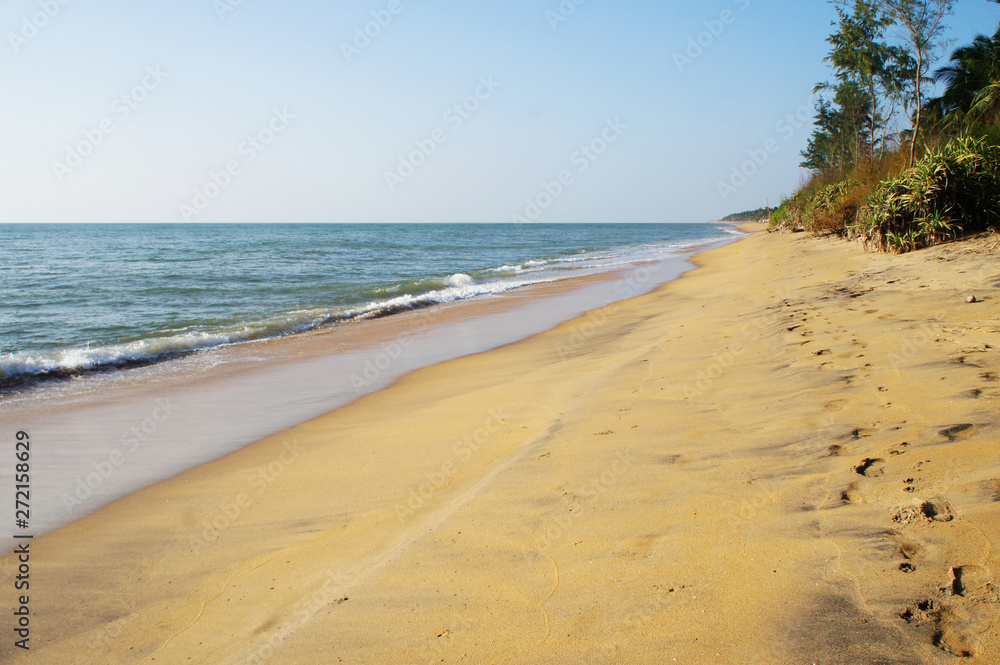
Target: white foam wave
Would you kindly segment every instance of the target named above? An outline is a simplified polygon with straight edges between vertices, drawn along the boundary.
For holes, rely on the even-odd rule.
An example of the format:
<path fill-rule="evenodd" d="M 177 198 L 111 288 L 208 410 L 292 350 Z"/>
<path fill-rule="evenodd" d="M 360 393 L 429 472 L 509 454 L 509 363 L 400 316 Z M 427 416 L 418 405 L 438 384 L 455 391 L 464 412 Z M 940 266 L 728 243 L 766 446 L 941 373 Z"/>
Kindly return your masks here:
<path fill-rule="evenodd" d="M 418 309 L 432 305 L 448 303 L 486 295 L 495 295 L 536 283 L 552 281 L 556 278 L 538 279 L 511 279 L 477 283 L 470 279 L 468 284 L 447 287 L 415 295 L 405 295 L 394 298 L 371 302 L 361 307 L 350 309 L 342 314 L 347 318 L 368 318 L 402 311 Z"/>
<path fill-rule="evenodd" d="M 6 354 L 0 357 L 0 380 L 27 375 L 42 375 L 58 373 L 71 373 L 156 360 L 163 356 L 212 347 L 249 338 L 249 333 L 214 334 L 201 332 L 183 334 L 160 338 L 147 339 L 119 345 L 71 348 L 48 354 L 32 355 L 21 353 Z"/>

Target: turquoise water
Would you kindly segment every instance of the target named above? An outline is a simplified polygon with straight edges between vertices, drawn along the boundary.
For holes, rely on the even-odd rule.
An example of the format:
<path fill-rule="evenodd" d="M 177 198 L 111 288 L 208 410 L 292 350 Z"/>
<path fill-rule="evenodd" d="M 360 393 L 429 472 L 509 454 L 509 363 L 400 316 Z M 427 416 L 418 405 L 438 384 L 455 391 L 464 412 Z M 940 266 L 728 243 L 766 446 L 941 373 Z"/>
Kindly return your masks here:
<path fill-rule="evenodd" d="M 708 224 L 674 225 L 601 225 L 0 225 L 0 391 L 41 379 L 154 362 L 216 346 L 295 333 L 340 321 L 372 318 L 451 301 L 495 295 L 530 284 L 615 269 L 642 261 L 666 258 L 678 249 L 733 236 L 731 227 Z"/>

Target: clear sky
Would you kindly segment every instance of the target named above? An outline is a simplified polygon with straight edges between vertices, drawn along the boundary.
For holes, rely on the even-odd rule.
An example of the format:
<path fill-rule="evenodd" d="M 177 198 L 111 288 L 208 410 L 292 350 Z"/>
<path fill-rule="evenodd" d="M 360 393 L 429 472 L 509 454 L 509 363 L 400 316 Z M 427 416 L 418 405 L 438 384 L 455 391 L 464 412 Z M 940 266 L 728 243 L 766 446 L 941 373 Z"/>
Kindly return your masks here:
<path fill-rule="evenodd" d="M 813 85 L 830 77 L 823 63 L 834 9 L 822 0 L 562 0 L 449 1 L 185 0 L 142 2 L 119 0 L 7 0 L 0 9 L 0 82 L 5 96 L 0 108 L 0 222 L 509 222 L 514 218 L 544 222 L 699 222 L 778 201 L 795 188 L 805 173 L 797 166 L 812 127 L 795 119 L 807 113 Z M 996 30 L 1000 9 L 984 0 L 960 0 L 950 26 L 959 44 Z M 746 182 L 732 173 L 754 155 L 760 164 Z"/>

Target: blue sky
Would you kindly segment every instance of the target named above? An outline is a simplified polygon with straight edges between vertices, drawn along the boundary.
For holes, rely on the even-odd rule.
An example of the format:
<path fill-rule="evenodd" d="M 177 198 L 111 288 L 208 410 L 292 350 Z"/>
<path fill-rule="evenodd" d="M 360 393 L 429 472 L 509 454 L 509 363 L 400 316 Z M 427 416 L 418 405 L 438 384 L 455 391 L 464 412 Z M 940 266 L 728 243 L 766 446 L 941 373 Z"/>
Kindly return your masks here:
<path fill-rule="evenodd" d="M 700 222 L 779 200 L 794 189 L 805 173 L 797 166 L 812 127 L 799 121 L 809 109 L 812 86 L 830 77 L 823 63 L 834 9 L 821 0 L 715 0 L 699 3 L 643 0 L 511 0 L 493 3 L 399 0 L 326 3 L 313 0 L 181 0 L 153 3 L 100 0 L 8 0 L 0 10 L 0 83 L 6 95 L 0 110 L 2 204 L 0 222 L 505 222 L 515 219 L 545 222 Z M 959 44 L 996 29 L 1000 10 L 985 0 L 960 0 L 950 24 Z M 759 164 L 751 178 L 733 180 L 733 171 L 755 155 Z"/>

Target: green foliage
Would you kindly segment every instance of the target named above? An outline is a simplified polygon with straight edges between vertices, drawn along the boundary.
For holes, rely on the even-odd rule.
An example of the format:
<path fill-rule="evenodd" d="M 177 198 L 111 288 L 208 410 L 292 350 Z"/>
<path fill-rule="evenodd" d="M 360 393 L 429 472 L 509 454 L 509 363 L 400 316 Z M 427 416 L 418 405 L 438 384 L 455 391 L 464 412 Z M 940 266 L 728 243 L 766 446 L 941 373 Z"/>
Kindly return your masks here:
<path fill-rule="evenodd" d="M 804 229 L 802 222 L 802 212 L 809 199 L 809 195 L 805 191 L 800 191 L 782 202 L 780 206 L 772 213 L 770 220 L 770 227 L 780 227 L 789 230 L 795 230 Z"/>
<path fill-rule="evenodd" d="M 954 134 L 969 133 L 971 128 L 984 123 L 995 125 L 1000 116 L 1000 29 L 991 37 L 979 34 L 971 44 L 957 49 L 950 58 L 950 64 L 935 72 L 934 81 L 946 85 L 942 96 L 929 101 L 926 108 L 927 113 L 938 122 L 936 129 Z"/>
<path fill-rule="evenodd" d="M 944 95 L 925 104 L 926 75 L 944 44 L 945 19 L 952 11 L 954 0 L 833 0 L 840 20 L 828 41 L 832 47 L 828 59 L 837 81 L 816 87 L 833 95 L 818 102 L 815 126 L 801 165 L 812 170 L 812 180 L 784 202 L 771 216 L 771 225 L 787 229 L 839 234 L 862 241 L 869 248 L 900 253 L 915 250 L 988 229 L 1000 223 L 1000 28 L 993 37 L 980 36 L 971 44 L 955 50 L 948 66 L 938 70 L 934 80 L 945 85 Z M 889 130 L 901 109 L 912 118 L 912 129 L 893 135 Z M 902 46 L 888 46 L 882 39 L 890 25 L 902 34 Z"/>
<path fill-rule="evenodd" d="M 991 37 L 979 36 L 972 44 L 956 50 L 948 66 L 938 71 L 934 81 L 945 84 L 945 94 L 924 104 L 926 75 L 943 44 L 944 20 L 951 12 L 955 0 L 833 0 L 839 17 L 828 58 L 838 81 L 816 87 L 834 93 L 817 104 L 816 127 L 805 152 L 803 165 L 813 171 L 811 181 L 783 203 L 771 216 L 771 226 L 828 234 L 833 233 L 860 240 L 869 248 L 897 252 L 911 251 L 991 228 L 1000 222 L 1000 32 Z M 912 129 L 895 136 L 888 131 L 901 108 L 912 115 Z M 904 46 L 890 46 L 881 40 L 891 25 L 902 34 Z"/>
<path fill-rule="evenodd" d="M 940 49 L 946 44 L 944 37 L 946 31 L 945 18 L 952 14 L 955 0 L 877 0 L 882 12 L 892 19 L 895 24 L 904 34 L 909 54 L 916 64 L 912 71 L 912 84 L 908 90 L 909 108 L 915 109 L 912 136 L 910 142 L 909 165 L 913 167 L 916 157 L 917 145 L 922 136 L 924 103 L 925 97 L 923 84 L 927 74 Z"/>
<path fill-rule="evenodd" d="M 813 198 L 811 207 L 807 212 L 807 220 L 813 232 L 845 234 L 849 223 L 853 220 L 857 210 L 856 202 L 851 195 L 856 187 L 856 183 L 850 180 L 844 180 L 827 186 L 819 190 Z"/>
<path fill-rule="evenodd" d="M 784 201 L 771 217 L 771 225 L 791 230 L 804 230 L 816 233 L 844 235 L 847 231 L 848 224 L 853 222 L 857 209 L 857 197 L 858 184 L 852 180 L 848 179 L 813 189 L 807 188 Z"/>
<path fill-rule="evenodd" d="M 750 222 L 763 221 L 768 219 L 771 212 L 771 208 L 761 208 L 759 209 L 732 214 L 725 217 L 720 221 L 731 222 Z"/>
<path fill-rule="evenodd" d="M 884 133 L 888 117 L 893 114 L 890 101 L 906 84 L 912 68 L 909 56 L 903 48 L 888 45 L 884 40 L 885 31 L 893 23 L 875 0 L 839 0 L 836 7 L 838 17 L 837 30 L 828 39 L 831 49 L 826 59 L 832 66 L 837 82 L 819 84 L 815 90 L 832 92 L 831 99 L 821 98 L 816 107 L 815 130 L 803 155 L 803 167 L 822 173 L 834 173 L 841 178 L 859 163 L 873 160 L 876 151 L 885 141 Z"/>
<path fill-rule="evenodd" d="M 1000 220 L 1000 149 L 981 138 L 956 138 L 939 151 L 931 151 L 911 168 L 899 175 L 876 186 L 858 212 L 856 223 L 849 227 L 849 236 L 860 240 L 868 247 L 886 251 L 903 252 L 915 250 L 955 238 L 962 234 L 983 231 Z"/>
<path fill-rule="evenodd" d="M 1000 125 L 984 126 L 980 125 L 972 127 L 968 132 L 969 137 L 970 136 L 982 138 L 986 141 L 988 145 L 995 146 L 1000 146 Z"/>
<path fill-rule="evenodd" d="M 801 153 L 804 159 L 802 166 L 813 171 L 847 173 L 859 159 L 871 154 L 872 146 L 869 136 L 874 126 L 873 98 L 857 84 L 851 81 L 844 81 L 835 86 L 822 85 L 817 89 L 831 89 L 835 92 L 832 102 L 821 98 L 816 107 L 815 130 L 805 151 Z"/>

